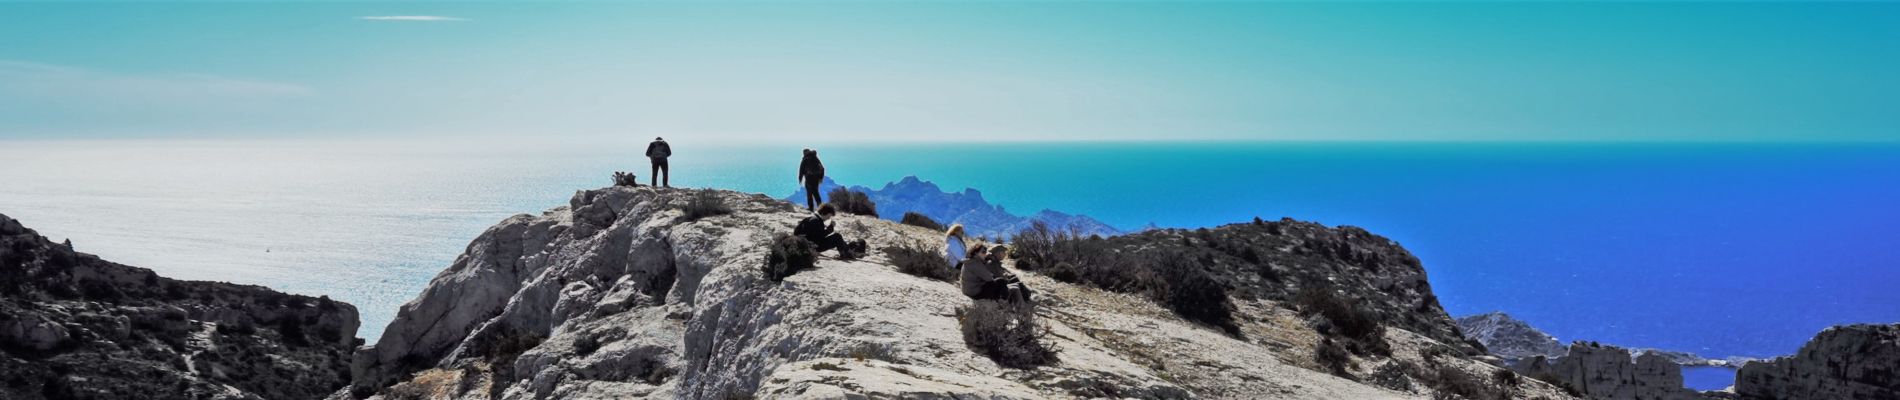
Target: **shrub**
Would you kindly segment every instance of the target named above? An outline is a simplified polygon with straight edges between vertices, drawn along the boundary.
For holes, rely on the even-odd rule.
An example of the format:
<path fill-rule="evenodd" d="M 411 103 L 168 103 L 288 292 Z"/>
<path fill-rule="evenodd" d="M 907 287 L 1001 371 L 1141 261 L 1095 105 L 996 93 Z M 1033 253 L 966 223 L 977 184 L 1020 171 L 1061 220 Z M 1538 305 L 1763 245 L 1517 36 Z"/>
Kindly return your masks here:
<path fill-rule="evenodd" d="M 601 344 L 598 338 L 591 334 L 582 334 L 579 338 L 575 339 L 573 343 L 574 354 L 581 356 L 587 356 L 598 350 Z"/>
<path fill-rule="evenodd" d="M 1348 370 L 1352 364 L 1349 352 L 1337 342 L 1329 338 L 1323 338 L 1315 350 L 1315 361 L 1328 372 L 1334 375 L 1350 379 L 1354 379 Z"/>
<path fill-rule="evenodd" d="M 1401 392 L 1411 392 L 1415 389 L 1411 377 L 1423 376 L 1425 372 L 1416 364 L 1401 360 L 1394 360 L 1376 368 L 1365 380 L 1369 384 Z"/>
<path fill-rule="evenodd" d="M 839 212 L 876 217 L 878 216 L 875 205 L 866 194 L 840 187 L 828 192 L 829 203 L 833 204 Z"/>
<path fill-rule="evenodd" d="M 766 278 L 778 282 L 800 270 L 812 268 L 815 264 L 817 255 L 814 244 L 803 238 L 789 234 L 781 233 L 769 244 L 769 248 L 763 264 L 763 271 Z"/>
<path fill-rule="evenodd" d="M 682 209 L 685 220 L 694 221 L 711 216 L 731 214 L 733 210 L 730 206 L 726 205 L 715 189 L 700 189 L 695 192 Z"/>
<path fill-rule="evenodd" d="M 941 255 L 938 251 L 930 246 L 914 242 L 909 242 L 901 245 L 883 248 L 883 251 L 900 272 L 928 279 L 949 282 L 956 278 L 956 272 Z"/>
<path fill-rule="evenodd" d="M 1440 365 L 1432 376 L 1428 377 L 1427 384 L 1435 391 L 1434 398 L 1459 398 L 1475 400 L 1509 399 L 1511 395 L 1502 390 L 1487 384 L 1482 380 L 1458 368 L 1448 365 Z"/>
<path fill-rule="evenodd" d="M 1047 333 L 1035 324 L 1031 305 L 1012 305 L 994 301 L 980 300 L 968 308 L 959 308 L 956 312 L 965 342 L 975 351 L 986 356 L 1001 366 L 1012 368 L 1025 368 L 1051 363 L 1057 359 L 1057 351 L 1042 342 Z"/>
<path fill-rule="evenodd" d="M 1505 387 L 1515 387 L 1520 385 L 1521 381 L 1517 373 L 1507 369 L 1496 369 L 1492 375 L 1492 379 L 1495 384 Z"/>
<path fill-rule="evenodd" d="M 293 317 L 286 316 L 281 318 L 277 321 L 277 330 L 287 344 L 295 346 L 307 346 L 309 343 L 304 332 L 301 321 Z"/>
<path fill-rule="evenodd" d="M 947 227 L 936 221 L 928 216 L 915 212 L 906 212 L 902 217 L 900 223 L 907 225 L 917 226 L 937 231 L 944 231 Z"/>
<path fill-rule="evenodd" d="M 1329 323 L 1321 328 L 1321 333 L 1333 335 L 1350 340 L 1354 353 L 1385 356 L 1390 354 L 1390 347 L 1383 339 L 1384 327 L 1379 322 L 1378 317 L 1368 310 L 1354 308 L 1343 299 L 1334 294 L 1330 288 L 1315 286 L 1309 286 L 1302 289 L 1296 296 L 1295 300 L 1303 314 L 1309 316 L 1317 315 L 1322 317 Z"/>
<path fill-rule="evenodd" d="M 1185 319 L 1213 326 L 1231 335 L 1239 336 L 1241 332 L 1233 317 L 1235 307 L 1227 294 L 1227 288 L 1215 280 L 1199 265 L 1182 257 L 1165 255 L 1151 260 L 1165 285 L 1159 285 L 1150 292 L 1152 296 Z"/>

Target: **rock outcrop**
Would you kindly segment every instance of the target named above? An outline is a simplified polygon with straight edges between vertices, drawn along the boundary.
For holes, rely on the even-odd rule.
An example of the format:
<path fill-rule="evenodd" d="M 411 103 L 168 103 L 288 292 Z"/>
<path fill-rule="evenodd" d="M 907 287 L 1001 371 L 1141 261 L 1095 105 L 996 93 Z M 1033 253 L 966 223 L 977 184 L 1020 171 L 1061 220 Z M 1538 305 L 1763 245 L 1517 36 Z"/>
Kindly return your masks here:
<path fill-rule="evenodd" d="M 0 214 L 0 376 L 4 376 L 0 399 L 307 399 L 324 397 L 349 383 L 348 361 L 356 344 L 357 312 L 353 306 L 328 299 L 284 294 L 261 287 L 212 282 L 180 281 L 161 277 L 150 270 L 108 262 L 46 239 L 13 219 Z"/>
<path fill-rule="evenodd" d="M 1855 400 L 1900 399 L 1900 324 L 1890 325 L 1850 325 L 1833 327 L 1821 332 L 1794 355 L 1766 361 L 1749 362 L 1740 369 L 1734 390 L 1743 399 L 1850 399 Z"/>
<path fill-rule="evenodd" d="M 1702 394 L 1684 387 L 1681 367 L 1659 355 L 1645 354 L 1633 358 L 1629 350 L 1612 346 L 1603 346 L 1581 342 L 1571 344 L 1565 356 L 1548 360 L 1542 356 L 1536 356 L 1516 367 L 1523 374 L 1556 383 L 1570 389 L 1587 398 L 1613 400 L 1656 399 L 1667 400 L 1704 398 Z"/>
<path fill-rule="evenodd" d="M 989 203 L 977 189 L 967 188 L 960 192 L 945 192 L 935 184 L 910 175 L 898 181 L 886 183 L 882 188 L 874 189 L 863 186 L 851 186 L 846 189 L 865 193 L 878 207 L 878 212 L 882 218 L 897 221 L 907 212 L 917 212 L 945 224 L 961 223 L 972 236 L 1003 238 L 1013 235 L 1037 221 L 1066 229 L 1072 227 L 1086 234 L 1107 236 L 1123 233 L 1123 231 L 1086 215 L 1074 215 L 1046 209 L 1027 216 L 1021 216 L 1005 211 L 1003 206 Z M 822 194 L 843 186 L 827 178 L 819 187 Z M 805 196 L 804 189 L 799 188 L 787 200 L 803 205 Z"/>
<path fill-rule="evenodd" d="M 1302 317 L 1260 295 L 1237 303 L 1241 336 L 1189 322 L 1150 299 L 1064 283 L 1031 272 L 1020 275 L 1038 294 L 1035 314 L 1059 360 L 1025 369 L 1006 368 L 970 350 L 958 328 L 957 309 L 971 304 L 953 284 L 897 272 L 888 256 L 877 251 L 860 260 L 820 259 L 816 266 L 774 283 L 759 271 L 772 235 L 790 231 L 804 210 L 762 195 L 716 192 L 733 213 L 688 220 L 679 209 L 693 196 L 682 189 L 616 187 L 578 192 L 567 205 L 538 215 L 515 215 L 483 233 L 415 299 L 404 305 L 379 342 L 356 352 L 353 386 L 333 398 L 813 398 L 975 398 L 998 399 L 1081 398 L 1216 398 L 1363 399 L 1427 397 L 1438 391 L 1425 382 L 1374 386 L 1316 371 L 1312 353 L 1322 338 Z M 1404 286 L 1405 299 L 1387 299 L 1379 291 L 1351 292 L 1360 301 L 1437 314 L 1397 319 L 1382 337 L 1391 344 L 1391 360 L 1359 359 L 1361 372 L 1383 364 L 1428 362 L 1444 371 L 1490 377 L 1495 366 L 1447 355 L 1466 347 L 1435 302 L 1424 301 L 1418 271 L 1385 287 Z M 866 217 L 840 216 L 835 223 L 844 235 L 867 240 L 873 250 L 908 243 L 935 244 L 938 232 Z M 1512 390 L 1530 397 L 1567 398 L 1548 384 L 1528 383 Z M 1328 265 L 1278 265 L 1321 275 L 1355 273 Z M 1385 279 L 1339 277 L 1375 288 Z M 1348 246 L 1322 250 L 1352 255 L 1364 248 Z M 1288 225 L 1286 231 L 1305 235 L 1304 225 Z"/>
<path fill-rule="evenodd" d="M 1565 354 L 1566 349 L 1556 338 L 1502 312 L 1484 313 L 1457 318 L 1456 323 L 1465 338 L 1478 341 L 1493 355 L 1511 360 L 1526 359 L 1537 356 L 1558 357 Z"/>

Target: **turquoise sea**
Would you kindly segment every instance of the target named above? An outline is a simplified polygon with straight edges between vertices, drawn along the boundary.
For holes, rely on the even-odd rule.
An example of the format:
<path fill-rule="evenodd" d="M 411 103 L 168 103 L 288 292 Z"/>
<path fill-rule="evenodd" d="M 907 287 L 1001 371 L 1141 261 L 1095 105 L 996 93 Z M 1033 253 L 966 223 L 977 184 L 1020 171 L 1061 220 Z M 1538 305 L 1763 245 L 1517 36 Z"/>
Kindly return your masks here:
<path fill-rule="evenodd" d="M 1046 208 L 1092 216 L 1119 227 L 1196 227 L 1282 216 L 1363 227 L 1396 240 L 1422 258 L 1441 301 L 1455 316 L 1502 309 L 1561 338 L 1690 351 L 1711 357 L 1787 355 L 1826 325 L 1900 320 L 1900 144 L 1739 144 L 1296 142 L 1120 142 L 1116 143 L 816 144 L 838 182 L 876 186 L 913 174 L 954 191 L 969 186 L 1019 215 Z M 509 215 L 564 205 L 576 189 L 606 186 L 614 169 L 647 175 L 643 141 L 363 141 L 185 140 L 0 141 L 0 210 L 56 239 L 71 238 L 79 250 L 176 277 L 249 283 L 350 301 L 364 312 L 363 337 L 376 338 L 398 305 L 412 297 L 481 230 Z M 673 137 L 675 186 L 707 186 L 784 196 L 793 190 L 800 145 L 704 143 Z"/>

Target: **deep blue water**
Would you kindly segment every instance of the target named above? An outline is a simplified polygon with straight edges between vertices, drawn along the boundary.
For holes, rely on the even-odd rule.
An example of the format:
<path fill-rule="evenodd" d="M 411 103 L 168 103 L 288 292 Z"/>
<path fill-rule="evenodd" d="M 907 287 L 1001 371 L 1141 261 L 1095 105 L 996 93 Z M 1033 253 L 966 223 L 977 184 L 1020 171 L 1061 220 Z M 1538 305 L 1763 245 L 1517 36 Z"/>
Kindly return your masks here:
<path fill-rule="evenodd" d="M 1684 367 L 1682 371 L 1684 378 L 1684 386 L 1701 391 L 1718 390 L 1734 385 L 1737 370 L 1719 367 Z"/>
<path fill-rule="evenodd" d="M 1279 216 L 1362 227 L 1397 240 L 1422 259 L 1440 299 L 1455 316 L 1502 309 L 1561 338 L 1698 352 L 1709 357 L 1787 355 L 1826 325 L 1900 320 L 1900 221 L 1900 146 L 1853 144 L 1304 143 L 1004 143 L 1000 144 L 820 145 L 830 172 L 841 183 L 875 186 L 913 174 L 955 190 L 971 186 L 1018 214 L 1045 208 L 1087 214 L 1124 228 L 1205 226 Z M 460 148 L 363 143 L 97 141 L 0 143 L 0 210 L 55 238 L 72 237 L 79 249 L 179 277 L 263 284 L 300 293 L 332 295 L 363 307 L 366 337 L 374 339 L 393 312 L 484 228 L 509 215 L 564 205 L 575 189 L 605 186 L 614 168 L 646 174 L 641 143 L 516 145 Z M 719 187 L 784 196 L 793 190 L 799 145 L 719 145 L 675 138 L 674 185 Z"/>

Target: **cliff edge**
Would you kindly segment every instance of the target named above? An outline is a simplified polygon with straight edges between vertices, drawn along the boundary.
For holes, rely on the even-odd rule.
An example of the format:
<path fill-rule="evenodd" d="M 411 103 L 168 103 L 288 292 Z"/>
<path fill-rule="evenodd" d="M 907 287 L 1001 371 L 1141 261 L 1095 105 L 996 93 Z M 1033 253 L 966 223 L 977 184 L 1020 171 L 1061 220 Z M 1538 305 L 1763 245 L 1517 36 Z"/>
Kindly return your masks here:
<path fill-rule="evenodd" d="M 160 277 L 151 270 L 112 263 L 51 241 L 13 219 L 0 214 L 0 374 L 5 380 L 0 399 L 320 399 L 351 381 L 347 363 L 356 344 L 357 312 L 352 305 L 327 299 L 285 294 L 261 287 L 214 282 L 181 281 Z"/>
<path fill-rule="evenodd" d="M 888 250 L 850 261 L 821 256 L 815 268 L 772 282 L 760 272 L 769 241 L 806 215 L 800 207 L 759 194 L 642 187 L 615 187 L 577 192 L 567 205 L 536 215 L 516 215 L 485 231 L 415 299 L 403 306 L 378 343 L 355 353 L 353 385 L 332 398 L 694 398 L 975 398 L 998 399 L 1089 398 L 1223 398 L 1358 399 L 1411 398 L 1494 389 L 1525 398 L 1569 398 L 1554 387 L 1536 381 L 1491 379 L 1509 372 L 1463 356 L 1473 352 L 1429 295 L 1421 270 L 1391 269 L 1387 274 L 1336 279 L 1356 285 L 1336 293 L 1397 313 L 1377 338 L 1389 351 L 1343 356 L 1336 372 L 1316 361 L 1316 349 L 1330 341 L 1314 318 L 1295 311 L 1253 271 L 1215 276 L 1237 284 L 1233 313 L 1238 333 L 1184 319 L 1178 310 L 1145 297 L 1063 282 L 1031 271 L 1019 274 L 1039 294 L 1035 317 L 1047 331 L 1044 339 L 1058 354 L 1055 363 L 1011 369 L 971 350 L 959 329 L 958 309 L 972 304 L 953 284 L 898 272 Z M 876 249 L 912 244 L 936 248 L 941 233 L 859 215 L 835 218 L 839 231 Z M 1303 279 L 1358 273 L 1344 266 L 1291 264 L 1318 252 L 1416 266 L 1416 260 L 1355 246 L 1315 246 L 1259 249 L 1304 254 L 1300 257 L 1254 256 Z M 1355 228 L 1335 231 L 1302 224 L 1247 227 L 1285 230 L 1310 239 L 1322 234 L 1388 244 Z M 732 212 L 690 219 L 682 209 L 704 195 Z M 1399 298 L 1382 298 L 1380 288 L 1403 288 Z"/>

